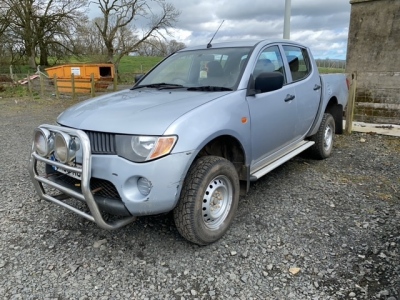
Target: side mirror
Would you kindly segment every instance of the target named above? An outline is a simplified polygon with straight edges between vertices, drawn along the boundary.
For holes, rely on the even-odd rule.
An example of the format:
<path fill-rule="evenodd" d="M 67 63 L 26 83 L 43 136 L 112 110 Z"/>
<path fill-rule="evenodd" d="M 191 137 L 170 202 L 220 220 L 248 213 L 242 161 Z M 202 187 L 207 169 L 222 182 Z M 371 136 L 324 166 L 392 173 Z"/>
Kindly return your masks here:
<path fill-rule="evenodd" d="M 250 77 L 248 88 L 247 95 L 248 96 L 253 96 L 256 94 L 269 92 L 281 89 L 283 87 L 284 79 L 284 75 L 278 72 L 267 72 L 259 74 L 254 80 L 253 76 Z"/>

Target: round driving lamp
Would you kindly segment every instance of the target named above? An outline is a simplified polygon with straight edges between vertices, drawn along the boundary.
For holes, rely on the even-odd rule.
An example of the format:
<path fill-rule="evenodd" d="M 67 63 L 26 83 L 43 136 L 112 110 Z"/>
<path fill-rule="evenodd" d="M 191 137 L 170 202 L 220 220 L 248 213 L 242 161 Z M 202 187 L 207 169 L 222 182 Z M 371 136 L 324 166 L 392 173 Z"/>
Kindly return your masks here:
<path fill-rule="evenodd" d="M 49 130 L 42 128 L 36 128 L 34 131 L 34 149 L 38 155 L 43 156 L 41 157 L 46 157 L 52 153 L 54 145 L 54 140 L 53 136 Z"/>
<path fill-rule="evenodd" d="M 57 132 L 55 135 L 54 142 L 54 153 L 57 160 L 63 163 L 66 163 L 71 161 L 75 158 L 76 152 L 79 148 L 79 144 L 69 135 L 65 133 L 61 132 Z"/>
<path fill-rule="evenodd" d="M 143 196 L 147 196 L 149 195 L 152 188 L 152 184 L 147 178 L 141 177 L 140 177 L 137 182 L 137 187 L 139 191 Z"/>

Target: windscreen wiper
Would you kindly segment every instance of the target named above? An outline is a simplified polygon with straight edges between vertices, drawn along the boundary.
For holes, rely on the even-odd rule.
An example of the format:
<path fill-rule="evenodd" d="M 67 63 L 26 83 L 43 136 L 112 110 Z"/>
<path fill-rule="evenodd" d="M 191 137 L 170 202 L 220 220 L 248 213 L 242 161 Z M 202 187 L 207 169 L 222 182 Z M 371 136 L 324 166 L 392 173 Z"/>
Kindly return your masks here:
<path fill-rule="evenodd" d="M 152 84 L 140 85 L 132 87 L 131 90 L 133 90 L 143 88 L 154 88 L 159 90 L 166 89 L 184 88 L 184 86 L 183 85 L 168 83 L 154 83 Z"/>
<path fill-rule="evenodd" d="M 232 91 L 232 89 L 230 88 L 218 86 L 201 86 L 197 87 L 190 87 L 186 90 L 191 91 Z"/>

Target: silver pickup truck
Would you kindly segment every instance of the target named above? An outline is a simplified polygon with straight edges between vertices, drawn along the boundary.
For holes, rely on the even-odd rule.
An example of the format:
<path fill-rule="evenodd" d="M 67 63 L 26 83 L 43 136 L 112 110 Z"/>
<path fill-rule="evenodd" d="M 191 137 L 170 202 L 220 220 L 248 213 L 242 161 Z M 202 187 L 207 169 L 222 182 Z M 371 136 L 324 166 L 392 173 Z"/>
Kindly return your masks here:
<path fill-rule="evenodd" d="M 42 125 L 35 129 L 29 168 L 34 187 L 41 198 L 65 207 L 105 229 L 116 229 L 129 223 L 139 216 L 160 214 L 172 211 L 177 228 L 183 237 L 196 244 L 205 245 L 214 242 L 224 235 L 233 221 L 240 195 L 245 195 L 251 183 L 306 149 L 321 160 L 331 155 L 335 133 L 342 133 L 342 118 L 348 92 L 345 75 L 320 75 L 309 49 L 303 45 L 286 40 L 264 40 L 233 42 L 187 48 L 170 55 L 137 81 L 133 88 L 101 96 L 73 106 L 58 116 L 57 125 Z"/>

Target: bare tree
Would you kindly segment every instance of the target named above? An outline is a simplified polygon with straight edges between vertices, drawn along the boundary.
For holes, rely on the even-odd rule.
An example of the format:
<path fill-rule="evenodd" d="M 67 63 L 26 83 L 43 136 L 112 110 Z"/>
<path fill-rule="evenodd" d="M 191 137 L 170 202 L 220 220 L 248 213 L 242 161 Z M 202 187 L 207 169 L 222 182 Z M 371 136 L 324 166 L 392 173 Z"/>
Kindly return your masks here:
<path fill-rule="evenodd" d="M 92 56 L 96 55 L 100 57 L 104 56 L 102 60 L 104 62 L 106 59 L 106 55 L 107 51 L 104 45 L 102 37 L 95 23 L 100 24 L 105 20 L 102 18 L 95 18 L 95 19 L 78 27 L 77 32 L 75 36 L 75 42 L 74 44 L 76 48 L 74 52 Z"/>
<path fill-rule="evenodd" d="M 34 0 L 3 0 L 4 4 L 8 7 L 8 9 L 12 15 L 9 26 L 14 36 L 18 36 L 23 40 L 25 53 L 28 58 L 28 62 L 29 66 L 36 68 L 35 55 L 35 51 L 36 41 L 35 35 L 33 29 L 33 22 L 35 6 Z"/>
<path fill-rule="evenodd" d="M 107 50 L 108 61 L 115 64 L 115 69 L 118 69 L 119 63 L 123 56 L 127 55 L 132 52 L 136 51 L 139 45 L 151 37 L 158 35 L 162 35 L 162 31 L 168 33 L 168 29 L 174 25 L 179 14 L 173 5 L 167 3 L 163 0 L 155 0 L 151 3 L 157 5 L 161 12 L 158 14 L 154 13 L 152 9 L 149 5 L 149 1 L 141 0 L 97 0 L 92 2 L 97 4 L 103 14 L 103 18 L 102 22 L 96 22 L 96 26 L 101 34 L 104 44 Z M 142 33 L 139 37 L 137 30 L 133 23 L 139 18 L 147 19 L 149 23 L 147 28 L 142 29 Z"/>
<path fill-rule="evenodd" d="M 10 18 L 11 13 L 7 6 L 2 6 L 4 5 L 0 4 L 0 37 L 2 37 L 6 30 L 9 26 Z"/>
<path fill-rule="evenodd" d="M 177 40 L 171 40 L 168 45 L 168 55 L 175 52 L 185 48 L 187 46 L 184 43 L 176 41 Z"/>
<path fill-rule="evenodd" d="M 164 57 L 169 55 L 186 47 L 184 43 L 174 40 L 168 41 L 164 39 L 156 38 L 149 38 L 137 47 L 137 54 L 144 56 L 157 56 Z"/>
<path fill-rule="evenodd" d="M 9 10 L 5 6 L 3 7 L 1 3 L 0 6 L 0 63 L 7 55 L 7 49 L 6 42 L 7 40 L 6 35 L 6 31 L 9 26 Z"/>
<path fill-rule="evenodd" d="M 174 40 L 168 41 L 164 39 L 160 38 L 150 38 L 138 45 L 137 50 L 138 54 L 144 56 L 159 56 L 164 57 L 173 53 L 186 47 L 184 43 Z"/>
<path fill-rule="evenodd" d="M 79 25 L 88 21 L 83 9 L 87 6 L 87 1 L 77 0 L 50 0 L 46 1 L 40 0 L 43 2 L 40 7 L 34 20 L 35 31 L 37 40 L 37 45 L 39 49 L 40 59 L 40 65 L 48 65 L 49 50 L 51 47 L 62 48 L 69 53 L 73 53 L 74 47 L 73 49 L 74 36 Z"/>
<path fill-rule="evenodd" d="M 157 38 L 150 38 L 138 45 L 137 50 L 138 54 L 144 56 L 166 56 L 168 51 L 168 47 L 166 43 L 166 41 L 162 41 L 161 39 Z"/>
<path fill-rule="evenodd" d="M 2 0 L 3 4 L 11 14 L 9 20 L 9 28 L 14 36 L 19 38 L 23 41 L 25 54 L 28 59 L 29 67 L 36 68 L 36 54 L 40 53 L 40 64 L 44 65 L 48 65 L 48 55 L 50 45 L 55 44 L 64 48 L 68 49 L 74 30 L 82 20 L 86 17 L 83 10 L 87 4 L 87 0 Z"/>

